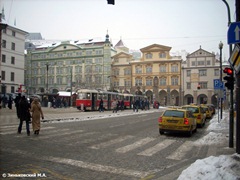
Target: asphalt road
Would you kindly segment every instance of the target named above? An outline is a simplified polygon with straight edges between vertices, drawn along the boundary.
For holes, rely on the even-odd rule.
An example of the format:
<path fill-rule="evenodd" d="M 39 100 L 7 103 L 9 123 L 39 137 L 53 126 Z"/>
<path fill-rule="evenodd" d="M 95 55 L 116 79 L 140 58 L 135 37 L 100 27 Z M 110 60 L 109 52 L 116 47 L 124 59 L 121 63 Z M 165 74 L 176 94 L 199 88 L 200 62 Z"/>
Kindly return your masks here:
<path fill-rule="evenodd" d="M 93 179 L 104 180 L 109 179 L 113 180 L 158 179 L 176 179 L 181 173 L 186 168 L 197 159 L 201 159 L 211 155 L 215 155 L 219 147 L 201 146 L 196 146 L 192 143 L 206 134 L 205 128 L 200 129 L 191 137 L 180 134 L 159 135 L 157 119 L 161 110 L 156 110 L 149 112 L 144 112 L 134 113 L 131 111 L 120 112 L 116 114 L 109 112 L 100 113 L 96 112 L 78 112 L 73 109 L 71 111 L 62 109 L 58 112 L 54 111 L 54 113 L 45 111 L 45 122 L 42 122 L 42 127 L 39 136 L 35 135 L 27 136 L 24 130 L 21 135 L 16 133 L 17 125 L 16 121 L 11 121 L 15 114 L 6 112 L 1 114 L 0 120 L 5 118 L 7 123 L 1 122 L 1 135 L 0 172 L 2 176 L 7 176 L 9 180 L 11 176 L 34 176 L 29 179 L 42 179 L 39 177 L 47 177 L 47 179 L 77 179 L 86 180 Z"/>

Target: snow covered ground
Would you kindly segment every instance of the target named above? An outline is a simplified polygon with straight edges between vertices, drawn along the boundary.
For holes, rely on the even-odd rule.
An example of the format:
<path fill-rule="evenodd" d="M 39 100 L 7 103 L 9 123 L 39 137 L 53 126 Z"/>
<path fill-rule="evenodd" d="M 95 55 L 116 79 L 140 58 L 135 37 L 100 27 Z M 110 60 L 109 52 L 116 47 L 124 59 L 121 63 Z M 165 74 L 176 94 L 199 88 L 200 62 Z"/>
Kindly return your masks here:
<path fill-rule="evenodd" d="M 240 154 L 235 153 L 231 155 L 221 155 L 217 157 L 213 156 L 207 157 L 209 158 L 201 159 L 197 160 L 181 173 L 177 180 L 197 180 L 195 179 L 202 180 L 240 180 Z M 227 135 L 229 127 L 229 116 L 228 112 L 223 112 L 223 118 L 219 124 L 218 119 L 218 115 L 216 114 L 213 119 L 209 122 L 210 124 L 207 129 L 208 134 L 194 143 L 197 145 L 205 144 L 212 145 L 217 145 L 223 143 L 228 144 L 228 135 Z"/>

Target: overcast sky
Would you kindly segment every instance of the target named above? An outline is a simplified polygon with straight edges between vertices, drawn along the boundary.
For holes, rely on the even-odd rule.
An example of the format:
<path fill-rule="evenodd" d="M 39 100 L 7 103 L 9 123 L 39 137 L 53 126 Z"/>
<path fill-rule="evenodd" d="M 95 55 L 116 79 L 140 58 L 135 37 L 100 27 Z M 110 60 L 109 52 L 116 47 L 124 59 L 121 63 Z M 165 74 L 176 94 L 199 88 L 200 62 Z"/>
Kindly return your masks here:
<path fill-rule="evenodd" d="M 40 32 L 45 40 L 80 40 L 96 38 L 100 38 L 104 39 L 108 29 L 109 36 L 114 46 L 121 38 L 128 48 L 137 50 L 155 43 L 172 47 L 171 52 L 185 50 L 190 53 L 199 49 L 200 45 L 204 49 L 210 52 L 219 52 L 218 45 L 221 40 L 224 44 L 223 51 L 223 58 L 229 59 L 229 48 L 227 42 L 228 19 L 226 6 L 222 0 L 115 0 L 115 5 L 108 5 L 106 0 L 0 0 L 1 10 L 4 6 L 5 14 L 5 19 L 9 24 L 13 24 L 15 19 L 17 27 L 28 32 Z M 227 0 L 230 6 L 231 12 L 231 21 L 235 22 L 235 0 Z"/>

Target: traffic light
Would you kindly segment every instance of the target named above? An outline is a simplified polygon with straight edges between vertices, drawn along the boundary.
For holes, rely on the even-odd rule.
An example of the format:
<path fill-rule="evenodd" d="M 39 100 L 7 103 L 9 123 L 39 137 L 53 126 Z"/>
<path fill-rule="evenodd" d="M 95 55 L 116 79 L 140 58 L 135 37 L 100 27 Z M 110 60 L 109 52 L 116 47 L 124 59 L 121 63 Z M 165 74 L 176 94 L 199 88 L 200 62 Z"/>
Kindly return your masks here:
<path fill-rule="evenodd" d="M 235 80 L 233 76 L 233 69 L 228 67 L 227 67 L 222 71 L 228 75 L 223 78 L 226 82 L 225 84 L 225 88 L 226 86 L 229 90 L 233 90 L 234 88 L 234 82 Z"/>
<path fill-rule="evenodd" d="M 108 2 L 108 4 L 110 4 L 114 5 L 116 3 L 114 1 L 116 0 L 107 0 Z"/>

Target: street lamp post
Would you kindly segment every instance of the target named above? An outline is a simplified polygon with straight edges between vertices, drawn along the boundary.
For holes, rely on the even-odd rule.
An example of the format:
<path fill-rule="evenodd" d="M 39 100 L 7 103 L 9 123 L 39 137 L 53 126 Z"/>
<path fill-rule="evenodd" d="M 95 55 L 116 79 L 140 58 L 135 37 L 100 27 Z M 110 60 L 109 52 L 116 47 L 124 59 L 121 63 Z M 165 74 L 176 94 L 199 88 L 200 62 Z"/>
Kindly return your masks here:
<path fill-rule="evenodd" d="M 47 74 L 47 78 L 46 89 L 47 94 L 48 92 L 48 73 L 49 67 L 49 63 L 48 62 L 44 65 L 46 65 Z"/>
<path fill-rule="evenodd" d="M 223 44 L 220 40 L 219 46 L 220 52 L 220 82 L 222 85 L 222 54 Z M 222 108 L 222 89 L 219 90 L 221 91 L 220 95 L 221 93 L 220 98 L 220 111 L 221 109 L 220 117 L 222 120 L 222 113 L 223 115 Z"/>

